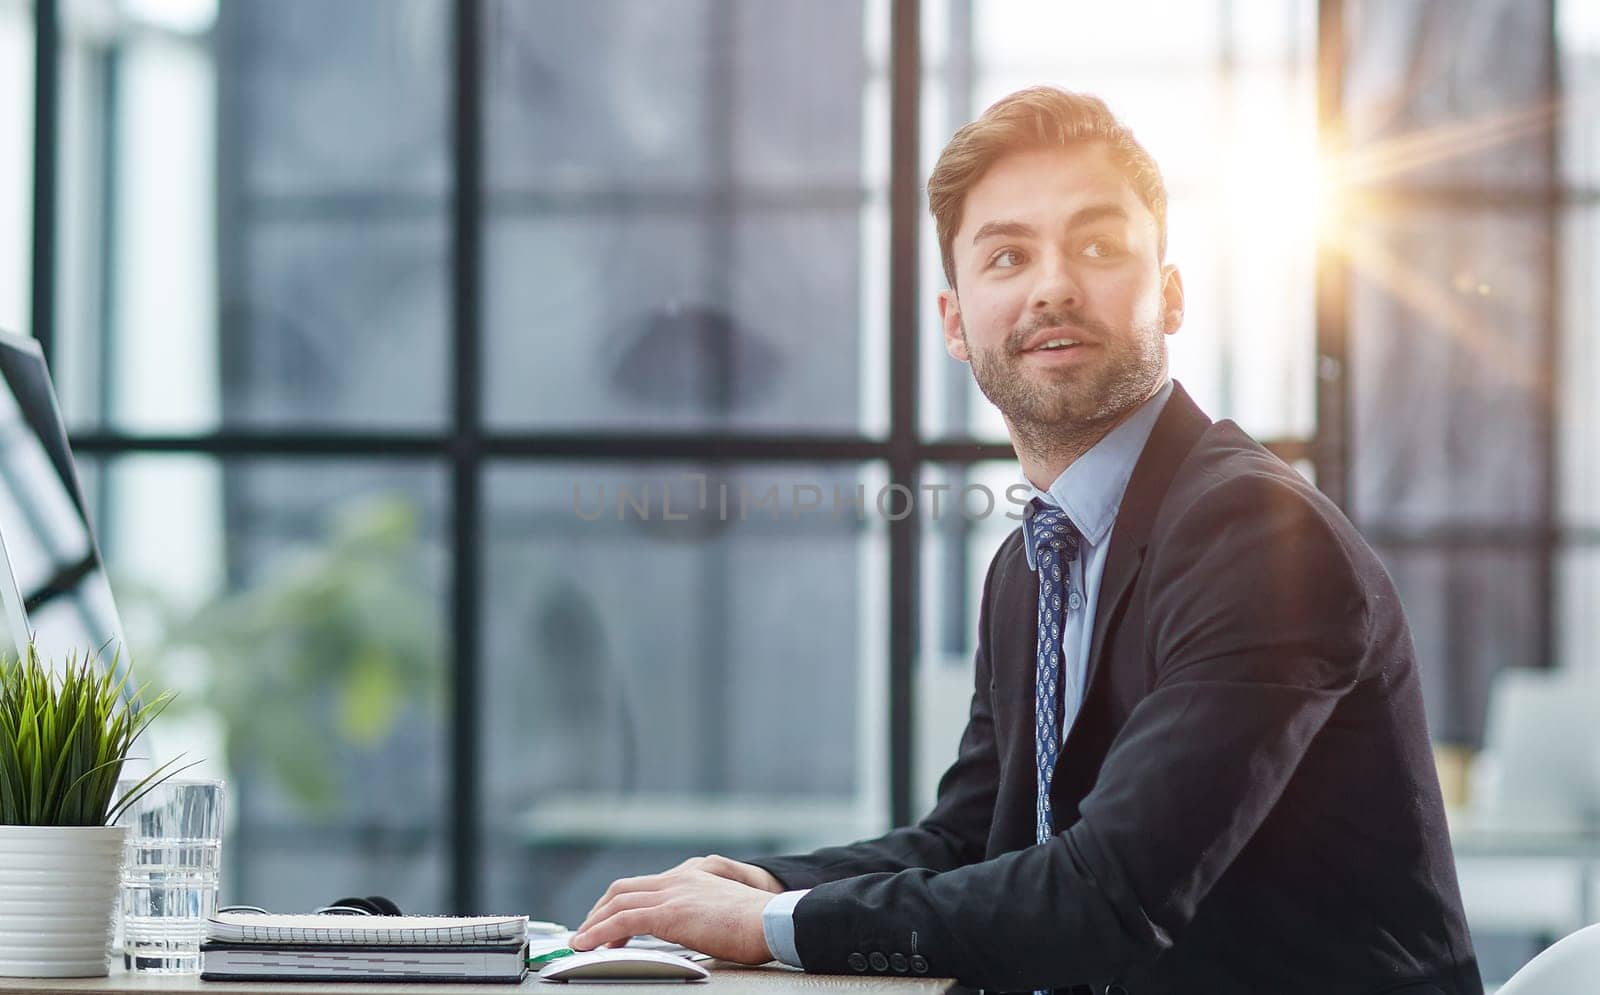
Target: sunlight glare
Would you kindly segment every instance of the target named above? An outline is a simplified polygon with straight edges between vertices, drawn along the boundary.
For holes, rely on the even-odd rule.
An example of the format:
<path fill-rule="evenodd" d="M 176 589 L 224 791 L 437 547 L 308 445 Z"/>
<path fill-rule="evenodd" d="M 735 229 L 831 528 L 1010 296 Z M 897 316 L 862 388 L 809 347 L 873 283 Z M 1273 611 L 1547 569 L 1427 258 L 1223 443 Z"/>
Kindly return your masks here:
<path fill-rule="evenodd" d="M 1226 216 L 1254 238 L 1287 248 L 1307 245 L 1324 238 L 1337 207 L 1330 174 L 1312 141 L 1288 143 L 1267 134 L 1231 145 L 1226 190 Z"/>

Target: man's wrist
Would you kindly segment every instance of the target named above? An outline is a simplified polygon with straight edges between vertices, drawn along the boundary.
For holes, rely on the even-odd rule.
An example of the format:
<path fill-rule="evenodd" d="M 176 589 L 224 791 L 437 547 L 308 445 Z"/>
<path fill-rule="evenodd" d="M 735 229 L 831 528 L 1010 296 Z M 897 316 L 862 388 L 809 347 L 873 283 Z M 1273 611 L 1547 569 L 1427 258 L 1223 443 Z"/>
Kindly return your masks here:
<path fill-rule="evenodd" d="M 794 908 L 810 889 L 799 889 L 778 894 L 768 901 L 763 909 L 762 920 L 763 933 L 773 958 L 789 966 L 803 969 L 795 943 Z"/>

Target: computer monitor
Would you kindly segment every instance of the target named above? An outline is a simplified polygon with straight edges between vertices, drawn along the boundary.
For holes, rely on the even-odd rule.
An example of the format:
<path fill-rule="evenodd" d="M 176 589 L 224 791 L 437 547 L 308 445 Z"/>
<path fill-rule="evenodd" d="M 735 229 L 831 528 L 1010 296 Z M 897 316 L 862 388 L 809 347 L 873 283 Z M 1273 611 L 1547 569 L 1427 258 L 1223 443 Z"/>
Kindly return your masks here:
<path fill-rule="evenodd" d="M 41 348 L 36 340 L 0 331 L 0 592 L 10 637 L 19 654 L 25 651 L 30 634 L 43 657 L 59 668 L 70 652 L 80 659 L 93 650 L 107 667 L 115 656 L 124 671 L 129 661 L 123 630 L 77 477 L 60 411 Z"/>

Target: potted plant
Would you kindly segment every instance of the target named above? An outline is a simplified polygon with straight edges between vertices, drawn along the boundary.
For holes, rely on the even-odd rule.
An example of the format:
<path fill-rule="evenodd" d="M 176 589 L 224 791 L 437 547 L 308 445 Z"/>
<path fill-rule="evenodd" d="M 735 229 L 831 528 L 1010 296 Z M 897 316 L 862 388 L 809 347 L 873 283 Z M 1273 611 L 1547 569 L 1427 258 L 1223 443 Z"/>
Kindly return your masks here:
<path fill-rule="evenodd" d="M 145 701 L 143 688 L 129 694 L 127 672 L 118 680 L 115 658 L 101 673 L 92 654 L 70 654 L 58 674 L 30 646 L 23 658 L 0 657 L 0 977 L 80 977 L 105 975 L 126 829 L 111 824 L 123 808 L 161 780 L 169 762 L 116 798 L 118 779 L 132 744 L 173 697 L 167 692 Z"/>

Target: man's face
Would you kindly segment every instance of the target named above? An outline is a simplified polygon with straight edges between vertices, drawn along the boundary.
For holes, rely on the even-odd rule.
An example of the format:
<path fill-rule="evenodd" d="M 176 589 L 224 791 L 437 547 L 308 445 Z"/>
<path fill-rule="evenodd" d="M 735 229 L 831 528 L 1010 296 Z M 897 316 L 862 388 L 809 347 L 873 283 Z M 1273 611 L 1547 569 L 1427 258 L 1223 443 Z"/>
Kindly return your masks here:
<path fill-rule="evenodd" d="M 1165 335 L 1175 333 L 1182 321 L 1183 291 L 1177 268 L 1160 264 L 1155 218 L 1111 161 L 1103 145 L 1096 143 L 1072 148 L 1018 152 L 999 160 L 969 191 L 951 248 L 958 287 L 941 293 L 939 302 L 947 349 L 954 358 L 971 363 L 977 385 L 1015 429 L 1108 425 L 1149 397 L 1166 378 Z"/>

